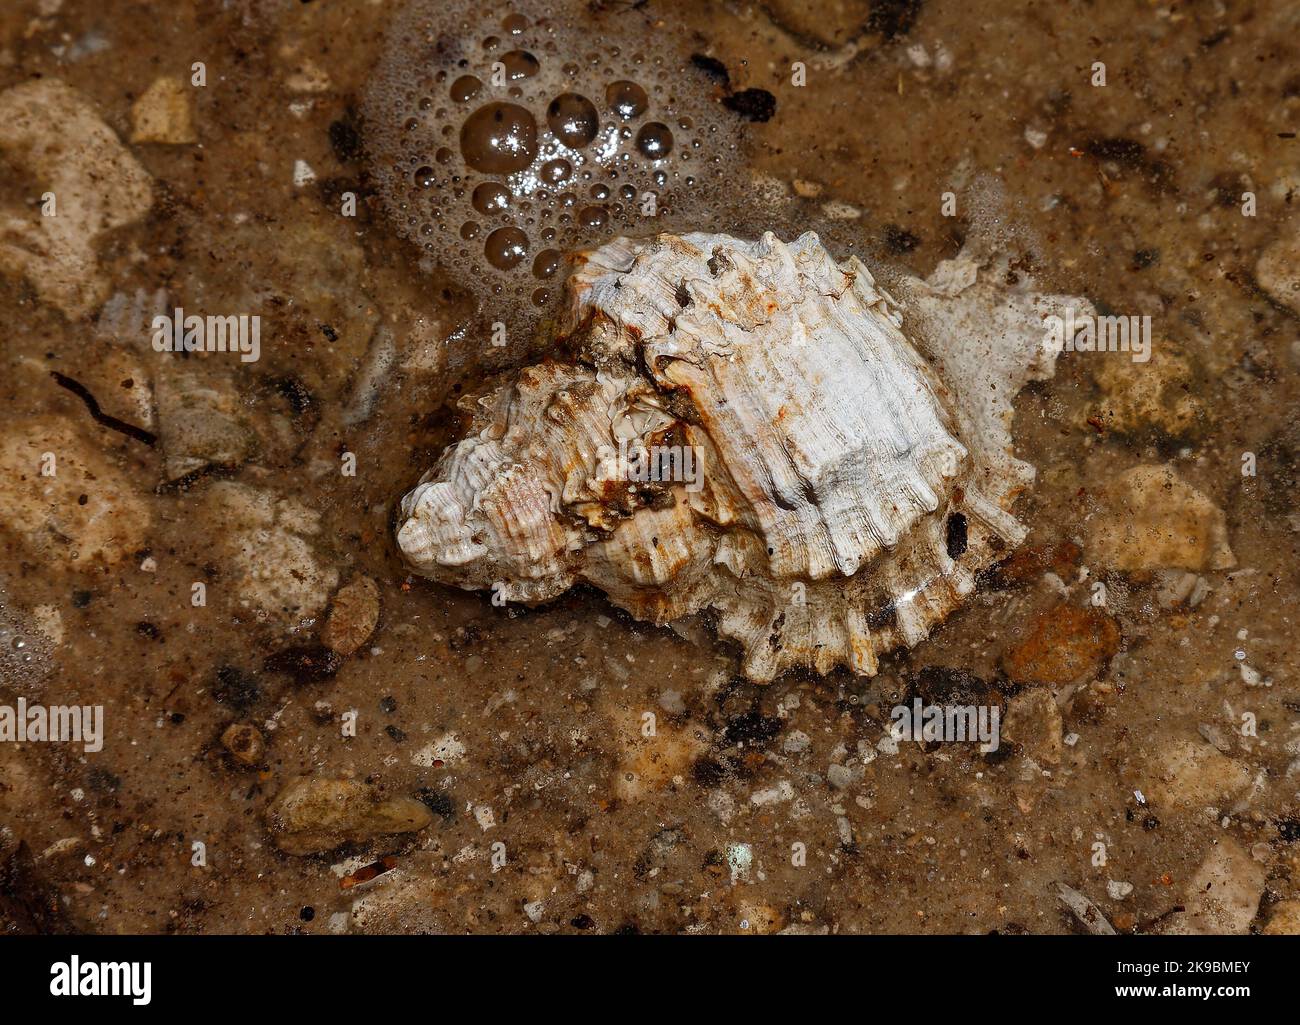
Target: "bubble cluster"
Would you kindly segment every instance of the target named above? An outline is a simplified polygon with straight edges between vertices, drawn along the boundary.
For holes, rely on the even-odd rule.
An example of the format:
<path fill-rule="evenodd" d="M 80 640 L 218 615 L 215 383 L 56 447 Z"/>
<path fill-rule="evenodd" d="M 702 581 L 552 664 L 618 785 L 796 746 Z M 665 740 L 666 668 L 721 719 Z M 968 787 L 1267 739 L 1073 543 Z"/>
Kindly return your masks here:
<path fill-rule="evenodd" d="M 467 0 L 413 0 L 393 25 L 366 99 L 367 140 L 374 175 L 389 216 L 400 232 L 463 282 L 479 290 L 500 314 L 536 321 L 554 300 L 567 269 L 564 255 L 600 244 L 614 236 L 708 229 L 720 190 L 739 184 L 738 119 L 717 102 L 710 79 L 658 37 L 650 45 L 648 22 L 636 11 L 594 16 L 584 5 L 535 2 L 473 4 Z"/>
<path fill-rule="evenodd" d="M 34 627 L 25 613 L 10 605 L 7 594 L 0 588 L 0 686 L 23 693 L 38 685 L 50 671 L 52 648 L 49 639 Z"/>

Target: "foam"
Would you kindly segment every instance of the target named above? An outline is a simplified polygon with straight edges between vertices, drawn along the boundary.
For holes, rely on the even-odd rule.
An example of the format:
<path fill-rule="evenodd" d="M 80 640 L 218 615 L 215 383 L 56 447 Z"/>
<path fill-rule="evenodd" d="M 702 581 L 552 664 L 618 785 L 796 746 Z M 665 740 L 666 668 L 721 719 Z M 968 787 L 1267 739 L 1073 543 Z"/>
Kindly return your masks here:
<path fill-rule="evenodd" d="M 613 237 L 725 227 L 720 195 L 748 192 L 737 117 L 719 104 L 714 85 L 646 14 L 623 7 L 595 14 L 583 5 L 548 2 L 484 3 L 473 0 L 413 0 L 394 20 L 365 101 L 366 137 L 372 172 L 389 218 L 400 234 L 482 299 L 483 315 L 532 330 L 555 307 L 569 264 L 564 255 L 599 245 Z M 505 209 L 475 210 L 475 189 L 494 182 L 509 190 Z"/>

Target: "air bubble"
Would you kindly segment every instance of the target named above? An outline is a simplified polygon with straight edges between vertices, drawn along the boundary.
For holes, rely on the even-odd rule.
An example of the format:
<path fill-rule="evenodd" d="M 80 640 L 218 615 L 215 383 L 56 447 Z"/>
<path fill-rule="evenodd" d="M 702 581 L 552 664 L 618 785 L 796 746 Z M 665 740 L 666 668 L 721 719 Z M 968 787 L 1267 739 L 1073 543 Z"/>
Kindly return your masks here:
<path fill-rule="evenodd" d="M 648 159 L 657 160 L 666 158 L 671 152 L 673 148 L 673 137 L 670 129 L 661 122 L 651 122 L 644 125 L 638 132 L 636 138 L 637 149 Z"/>
<path fill-rule="evenodd" d="M 536 123 L 533 117 L 524 107 L 511 103 L 494 102 L 481 107 L 469 116 L 462 127 L 460 137 L 462 155 L 469 166 L 486 173 L 497 174 L 510 174 L 527 168 L 536 156 Z"/>
<path fill-rule="evenodd" d="M 500 59 L 505 68 L 507 80 L 516 81 L 534 76 L 540 69 L 540 62 L 530 53 L 523 50 L 512 50 L 503 55 Z"/>
<path fill-rule="evenodd" d="M 594 139 L 599 127 L 599 119 L 595 106 L 584 96 L 574 93 L 564 93 L 553 99 L 547 110 L 547 123 L 556 138 L 565 145 L 575 149 L 582 149 Z"/>
<path fill-rule="evenodd" d="M 580 210 L 578 216 L 579 223 L 585 228 L 596 230 L 603 228 L 608 221 L 608 214 L 604 206 L 587 206 Z"/>
<path fill-rule="evenodd" d="M 463 103 L 475 97 L 481 91 L 482 83 L 477 77 L 470 75 L 465 75 L 456 79 L 450 88 L 450 97 L 454 102 Z"/>
<path fill-rule="evenodd" d="M 518 265 L 528 253 L 528 238 L 521 229 L 514 227 L 502 227 L 489 234 L 485 242 L 485 254 L 490 264 L 500 270 L 509 270 Z"/>
<path fill-rule="evenodd" d="M 622 80 L 610 84 L 606 91 L 606 101 L 610 108 L 622 120 L 630 120 L 638 116 L 648 108 L 648 97 L 644 89 L 632 81 Z"/>
<path fill-rule="evenodd" d="M 502 212 L 510 207 L 511 193 L 506 187 L 496 182 L 485 182 L 476 187 L 472 195 L 472 204 L 475 210 L 483 214 L 490 214 Z"/>
<path fill-rule="evenodd" d="M 560 159 L 555 159 L 543 164 L 540 173 L 542 180 L 551 185 L 557 185 L 569 179 L 574 171 L 568 160 Z"/>
<path fill-rule="evenodd" d="M 557 249 L 547 249 L 538 253 L 533 264 L 533 273 L 535 277 L 544 279 L 553 277 L 560 267 L 562 260 L 562 255 Z"/>

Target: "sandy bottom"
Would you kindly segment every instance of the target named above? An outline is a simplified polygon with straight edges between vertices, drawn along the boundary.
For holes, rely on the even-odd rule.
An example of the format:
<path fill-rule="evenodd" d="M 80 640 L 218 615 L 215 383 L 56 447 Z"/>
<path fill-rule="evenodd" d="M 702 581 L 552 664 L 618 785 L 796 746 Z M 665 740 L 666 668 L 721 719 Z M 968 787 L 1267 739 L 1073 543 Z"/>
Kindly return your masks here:
<path fill-rule="evenodd" d="M 764 89 L 776 100 L 770 120 L 742 123 L 746 170 L 782 196 L 784 217 L 897 271 L 925 276 L 978 231 L 1011 248 L 1050 287 L 1123 315 L 1151 316 L 1153 360 L 1075 352 L 1017 400 L 1017 452 L 1040 472 L 1016 511 L 1032 530 L 1025 548 L 924 644 L 884 660 L 879 677 L 789 675 L 763 687 L 741 679 L 738 655 L 694 621 L 672 630 L 636 623 L 587 590 L 536 609 L 509 608 L 408 575 L 391 542 L 394 505 L 458 430 L 454 400 L 498 354 L 468 333 L 473 282 L 446 280 L 392 233 L 370 181 L 357 113 L 393 4 L 190 1 L 157 13 L 133 0 L 15 0 L 0 10 L 0 90 L 57 78 L 79 93 L 152 183 L 147 213 L 116 196 L 83 262 L 39 236 L 50 168 L 75 167 L 66 195 L 93 194 L 99 164 L 76 148 L 33 169 L 32 137 L 0 133 L 4 435 L 0 484 L 0 703 L 102 707 L 102 750 L 75 743 L 0 742 L 0 926 L 16 932 L 827 932 L 1296 931 L 1300 893 L 1300 692 L 1296 676 L 1300 328 L 1293 198 L 1300 185 L 1298 18 L 1293 6 L 1024 5 L 994 1 L 651 3 L 599 16 L 647 19 L 646 51 L 662 37 L 722 63 L 733 90 Z M 156 307 L 260 313 L 261 359 L 157 354 L 143 325 Z M 970 743 L 890 743 L 890 709 L 913 698 L 994 706 L 1019 727 L 988 755 Z M 267 823 L 273 799 L 302 775 L 344 797 L 346 826 L 309 804 L 300 812 L 325 838 L 293 845 Z M 1106 566 L 1097 537 L 1147 515 L 1172 525 L 1173 549 Z M 173 141 L 148 141 L 135 105 L 165 77 L 181 83 L 167 118 Z M 1125 496 L 1114 485 L 1135 466 L 1167 466 L 1186 487 Z M 353 610 L 324 627 L 338 588 L 360 579 Z M 720 210 L 761 195 L 749 180 L 719 193 Z M 1232 563 L 1204 549 L 1221 516 Z M 96 423 L 73 381 L 117 424 Z M 377 360 L 374 337 L 388 332 L 395 356 Z M 338 216 L 344 193 L 359 197 L 356 218 Z"/>

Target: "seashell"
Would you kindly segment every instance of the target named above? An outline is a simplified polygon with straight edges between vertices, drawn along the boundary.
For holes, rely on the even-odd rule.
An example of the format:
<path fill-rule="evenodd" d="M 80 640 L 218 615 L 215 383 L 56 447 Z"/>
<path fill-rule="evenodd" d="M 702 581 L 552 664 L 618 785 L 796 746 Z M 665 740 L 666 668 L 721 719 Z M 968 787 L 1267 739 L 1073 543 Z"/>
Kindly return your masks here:
<path fill-rule="evenodd" d="M 664 624 L 701 611 L 712 612 L 720 635 L 741 645 L 745 676 L 763 682 L 795 667 L 873 675 L 884 652 L 918 643 L 972 592 L 977 574 L 1021 542 L 1027 530 L 1010 511 L 1035 471 L 1011 453 L 1012 400 L 1025 382 L 1053 374 L 1056 350 L 1044 344 L 1043 316 L 1065 304 L 1087 311 L 1084 300 L 1034 294 L 1026 278 L 1007 286 L 1006 262 L 966 253 L 941 265 L 927 281 L 903 278 L 893 299 L 855 256 L 839 266 L 812 232 L 786 245 L 769 232 L 756 242 L 699 233 L 616 241 L 577 257 L 558 322 L 556 354 L 470 402 L 471 426 L 402 501 L 397 544 L 415 571 L 449 585 L 492 590 L 498 600 L 538 604 L 581 582 L 592 584 L 636 618 Z"/>

